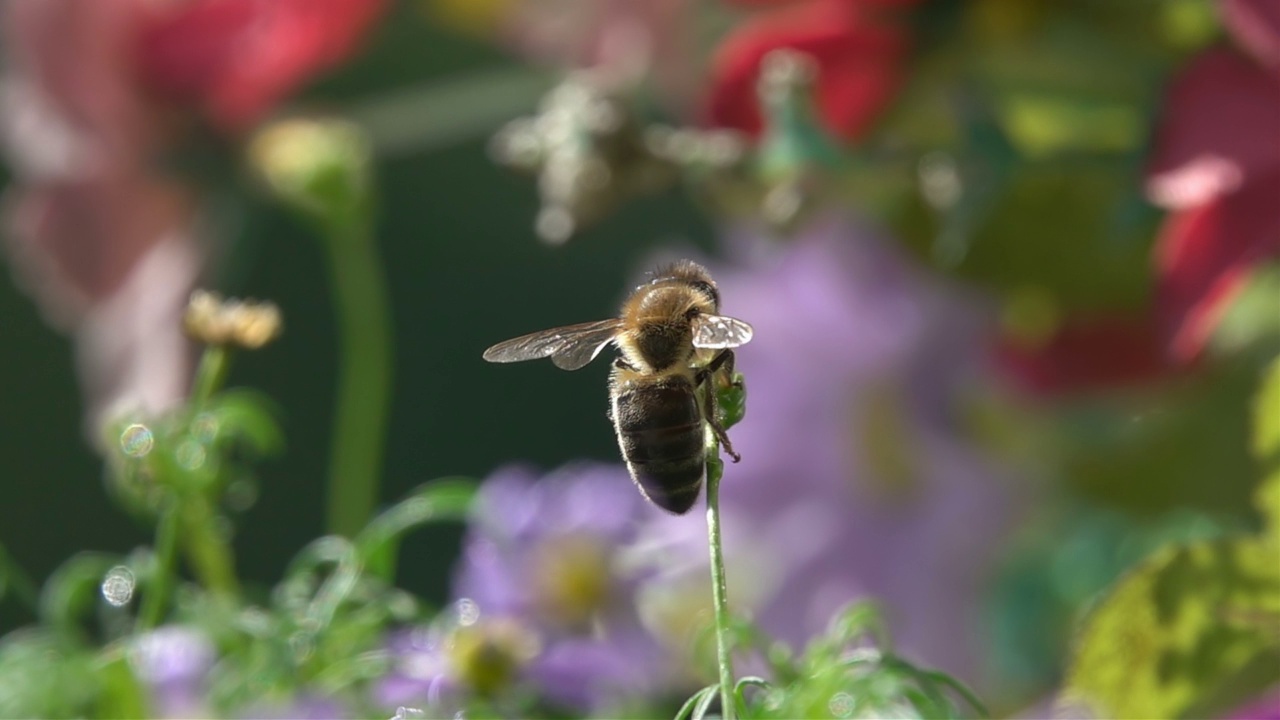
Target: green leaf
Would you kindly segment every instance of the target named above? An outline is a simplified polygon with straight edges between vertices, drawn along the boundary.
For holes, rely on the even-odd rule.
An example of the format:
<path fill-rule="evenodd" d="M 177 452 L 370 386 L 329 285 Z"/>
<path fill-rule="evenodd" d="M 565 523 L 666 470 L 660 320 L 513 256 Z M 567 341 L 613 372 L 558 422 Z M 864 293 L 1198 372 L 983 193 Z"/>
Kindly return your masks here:
<path fill-rule="evenodd" d="M 1253 450 L 1262 461 L 1273 465 L 1280 465 L 1280 357 L 1277 357 L 1265 371 L 1265 376 L 1255 400 L 1254 415 Z"/>
<path fill-rule="evenodd" d="M 394 580 L 398 543 L 405 533 L 427 523 L 443 520 L 456 521 L 465 519 L 473 501 L 477 485 L 475 481 L 467 478 L 455 477 L 436 480 L 421 486 L 404 499 L 374 518 L 356 538 L 355 544 L 358 557 L 368 572 L 390 583 Z"/>
<path fill-rule="evenodd" d="M 734 686 L 734 693 L 737 705 L 739 717 L 752 717 L 752 709 L 748 704 L 745 695 L 745 691 L 747 687 L 756 687 L 765 692 L 770 691 L 773 687 L 769 681 L 763 678 L 756 676 L 748 676 L 738 679 Z"/>
<path fill-rule="evenodd" d="M 682 706 L 675 716 L 674 720 L 684 720 L 687 718 L 696 717 L 695 712 L 695 707 L 701 707 L 705 714 L 705 706 L 711 701 L 707 698 L 713 698 L 719 689 L 719 685 L 713 684 L 703 688 L 690 697 Z"/>
<path fill-rule="evenodd" d="M 84 632 L 80 624 L 81 615 L 95 603 L 101 591 L 102 582 L 109 571 L 121 563 L 118 557 L 104 553 L 82 552 L 64 562 L 47 580 L 39 600 L 39 614 L 42 622 L 59 634 L 64 641 L 77 641 L 84 638 Z"/>
<path fill-rule="evenodd" d="M 98 689 L 90 664 L 90 655 L 70 649 L 53 635 L 42 630 L 21 630 L 0 639 L 0 718 L 61 718 L 84 717 Z"/>
<path fill-rule="evenodd" d="M 147 699 L 141 685 L 131 669 L 126 656 L 120 652 L 112 652 L 94 669 L 101 686 L 101 692 L 97 700 L 96 717 L 107 718 L 138 718 L 149 717 Z"/>
<path fill-rule="evenodd" d="M 734 373 L 731 384 L 725 386 L 717 387 L 717 404 L 722 425 L 726 430 L 741 421 L 745 415 L 747 393 L 743 375 L 739 373 Z"/>
<path fill-rule="evenodd" d="M 208 404 L 204 412 L 193 421 L 192 431 L 198 435 L 207 433 L 213 436 L 199 439 L 221 443 L 230 440 L 246 442 L 253 450 L 264 455 L 276 454 L 284 448 L 284 436 L 275 418 L 274 404 L 265 396 L 256 391 L 245 389 L 234 389 L 216 395 Z"/>
<path fill-rule="evenodd" d="M 1067 678 L 1066 700 L 1085 703 L 1106 717 L 1179 717 L 1195 710 L 1201 718 L 1227 707 L 1211 707 L 1211 700 L 1262 688 L 1280 678 L 1280 635 L 1258 631 L 1280 616 L 1280 547 L 1263 539 L 1237 539 L 1191 544 L 1161 551 L 1121 580 L 1085 620 Z"/>
<path fill-rule="evenodd" d="M 1210 348 L 1215 356 L 1226 358 L 1239 355 L 1253 348 L 1274 345 L 1280 338 L 1280 314 L 1276 307 L 1276 298 L 1280 296 L 1280 262 L 1270 262 L 1252 270 L 1238 294 L 1228 304 L 1210 339 Z"/>
<path fill-rule="evenodd" d="M 1266 520 L 1272 540 L 1280 543 L 1280 357 L 1277 357 L 1266 370 L 1262 385 L 1255 399 L 1253 437 L 1252 448 L 1264 470 L 1263 480 L 1255 495 L 1255 503 Z"/>

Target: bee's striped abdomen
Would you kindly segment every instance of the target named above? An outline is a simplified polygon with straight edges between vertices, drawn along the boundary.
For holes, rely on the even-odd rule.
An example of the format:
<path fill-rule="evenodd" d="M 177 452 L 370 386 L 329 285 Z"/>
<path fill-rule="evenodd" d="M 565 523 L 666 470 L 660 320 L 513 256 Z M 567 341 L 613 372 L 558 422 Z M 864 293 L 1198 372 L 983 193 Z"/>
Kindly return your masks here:
<path fill-rule="evenodd" d="M 637 486 L 650 501 L 670 512 L 682 514 L 691 509 L 698 497 L 703 477 L 704 463 L 703 453 L 704 439 L 703 421 L 692 382 L 684 376 L 673 376 L 654 383 L 630 383 L 615 393 L 613 399 L 613 416 L 622 455 Z"/>

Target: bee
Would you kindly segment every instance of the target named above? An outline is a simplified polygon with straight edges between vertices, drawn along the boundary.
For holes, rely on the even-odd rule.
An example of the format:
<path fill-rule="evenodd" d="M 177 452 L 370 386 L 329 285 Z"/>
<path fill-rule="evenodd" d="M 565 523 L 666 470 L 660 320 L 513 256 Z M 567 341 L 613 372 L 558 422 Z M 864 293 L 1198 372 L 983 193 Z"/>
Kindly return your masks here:
<path fill-rule="evenodd" d="M 659 270 L 627 298 L 617 318 L 548 329 L 492 345 L 482 356 L 489 362 L 506 363 L 550 357 L 554 365 L 565 370 L 578 370 L 594 360 L 610 342 L 619 349 L 609 379 L 610 413 L 620 449 L 631 476 L 642 495 L 662 509 L 675 514 L 688 513 L 698 498 L 704 474 L 705 424 L 736 463 L 740 460 L 717 416 L 714 388 L 707 384 L 716 377 L 732 378 L 735 348 L 750 342 L 754 330 L 745 322 L 719 314 L 720 294 L 708 271 L 692 261 L 682 261 Z"/>

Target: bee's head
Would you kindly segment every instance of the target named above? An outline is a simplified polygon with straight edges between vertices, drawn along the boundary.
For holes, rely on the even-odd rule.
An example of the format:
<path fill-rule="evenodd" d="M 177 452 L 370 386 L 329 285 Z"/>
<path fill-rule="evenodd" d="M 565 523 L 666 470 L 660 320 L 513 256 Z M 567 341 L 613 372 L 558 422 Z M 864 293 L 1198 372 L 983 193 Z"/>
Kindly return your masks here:
<path fill-rule="evenodd" d="M 663 370 L 674 365 L 687 364 L 694 350 L 692 343 L 692 319 L 703 312 L 714 312 L 714 306 L 709 297 L 684 283 L 669 282 L 660 284 L 654 283 L 641 287 L 624 307 L 623 316 L 625 329 L 620 344 L 632 364 L 650 370 Z"/>
<path fill-rule="evenodd" d="M 712 308 L 707 312 L 718 312 L 720 298 L 718 289 L 709 272 L 701 265 L 689 260 L 683 260 L 658 268 L 652 275 L 649 285 L 684 285 L 706 298 Z"/>

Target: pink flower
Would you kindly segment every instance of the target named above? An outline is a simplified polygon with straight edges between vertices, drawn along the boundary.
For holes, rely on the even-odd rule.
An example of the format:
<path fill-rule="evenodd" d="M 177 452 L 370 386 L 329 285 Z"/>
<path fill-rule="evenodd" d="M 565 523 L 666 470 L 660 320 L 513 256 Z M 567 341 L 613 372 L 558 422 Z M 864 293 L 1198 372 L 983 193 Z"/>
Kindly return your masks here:
<path fill-rule="evenodd" d="M 1200 354 L 1227 307 L 1256 265 L 1280 252 L 1280 64 L 1280 14 L 1270 0 L 1232 0 L 1221 5 L 1225 23 L 1253 58 L 1229 48 L 1214 48 L 1199 55 L 1175 78 L 1168 91 L 1147 180 L 1147 193 L 1152 201 L 1172 211 L 1160 233 L 1155 251 L 1158 319 L 1173 359 L 1188 363 Z"/>
<path fill-rule="evenodd" d="M 263 117 L 282 96 L 349 53 L 382 4 L 381 0 L 194 0 L 187 2 L 144 0 L 9 0 L 1 6 L 6 57 L 0 129 L 16 178 L 5 199 L 6 240 L 15 274 L 51 324 L 73 336 L 88 407 L 87 428 L 94 439 L 103 419 L 123 409 L 159 412 L 185 397 L 190 369 L 190 348 L 181 334 L 181 311 L 200 271 L 204 252 L 194 235 L 198 201 L 189 187 L 160 170 L 158 161 L 182 139 L 186 118 L 205 116 L 216 128 L 237 132 Z"/>

